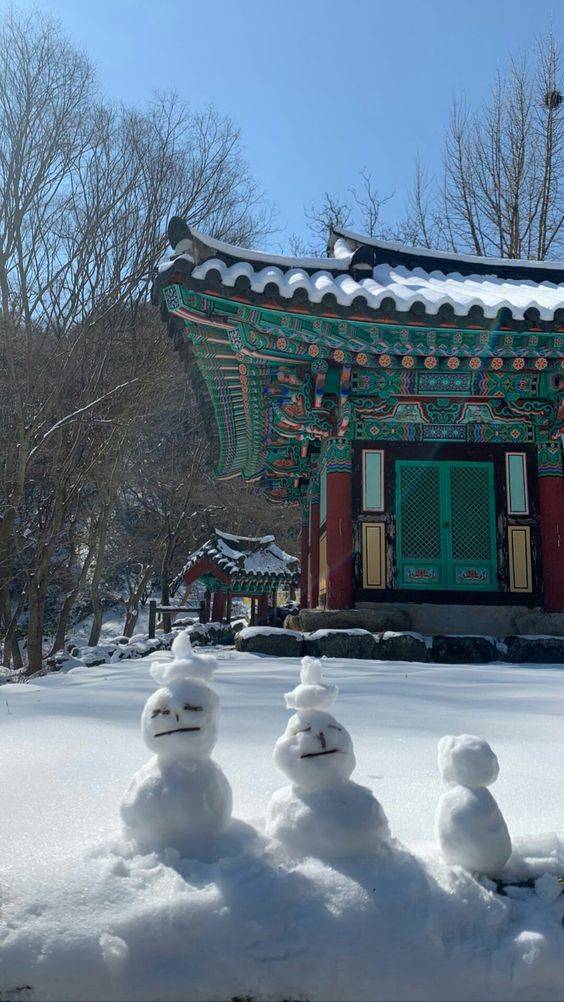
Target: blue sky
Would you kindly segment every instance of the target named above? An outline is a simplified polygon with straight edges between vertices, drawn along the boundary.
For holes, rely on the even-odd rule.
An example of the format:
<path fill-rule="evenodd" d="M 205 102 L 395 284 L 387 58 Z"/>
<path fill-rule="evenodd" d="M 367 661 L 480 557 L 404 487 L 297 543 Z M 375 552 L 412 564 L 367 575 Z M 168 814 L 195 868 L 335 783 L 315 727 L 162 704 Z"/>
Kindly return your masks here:
<path fill-rule="evenodd" d="M 462 91 L 474 102 L 485 97 L 497 70 L 506 66 L 509 53 L 532 52 L 535 38 L 552 20 L 557 37 L 564 33 L 564 3 L 559 0 L 409 0 L 394 4 L 380 0 L 203 0 L 38 0 L 24 5 L 49 10 L 59 17 L 71 38 L 87 51 L 98 68 L 102 88 L 116 99 L 142 104 L 155 89 L 174 89 L 196 106 L 212 103 L 241 127 L 246 156 L 278 214 L 279 232 L 269 243 L 287 248 L 289 234 L 305 235 L 304 208 L 326 191 L 342 192 L 355 182 L 360 169 L 368 168 L 381 192 L 396 194 L 385 210 L 389 221 L 401 215 L 417 151 L 432 169 L 437 167 L 444 128 L 453 95 Z"/>

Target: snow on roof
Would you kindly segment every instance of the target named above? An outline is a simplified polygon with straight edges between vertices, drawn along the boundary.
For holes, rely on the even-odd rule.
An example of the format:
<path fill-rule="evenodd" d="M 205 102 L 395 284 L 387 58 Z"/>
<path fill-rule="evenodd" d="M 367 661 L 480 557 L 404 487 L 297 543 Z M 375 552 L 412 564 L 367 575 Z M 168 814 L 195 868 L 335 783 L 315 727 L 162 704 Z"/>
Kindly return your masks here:
<path fill-rule="evenodd" d="M 332 241 L 333 257 L 318 259 L 299 259 L 238 248 L 191 231 L 191 237 L 180 240 L 171 257 L 159 267 L 162 273 L 180 259 L 192 262 L 192 278 L 203 281 L 214 272 L 219 273 L 222 285 L 232 289 L 240 278 L 246 279 L 252 291 L 261 295 L 269 285 L 274 285 L 282 299 L 291 299 L 297 290 L 304 290 L 311 304 L 320 303 L 326 295 L 334 296 L 339 305 L 347 307 L 360 299 L 371 309 L 379 309 L 385 300 L 392 300 L 398 312 L 407 312 L 416 304 L 422 304 L 427 314 L 436 315 L 442 306 L 451 306 L 456 316 L 466 316 L 473 307 L 479 307 L 486 317 L 494 318 L 502 308 L 508 309 L 515 319 L 523 319 L 527 309 L 538 310 L 541 320 L 552 321 L 556 310 L 564 309 L 564 262 L 515 261 L 436 252 L 421 248 L 411 248 L 342 231 L 334 231 Z"/>
<path fill-rule="evenodd" d="M 370 309 L 379 309 L 385 299 L 392 299 L 398 312 L 407 312 L 417 303 L 422 303 L 427 314 L 435 315 L 443 305 L 451 306 L 457 316 L 466 316 L 474 305 L 483 310 L 485 317 L 495 317 L 502 308 L 508 308 L 515 319 L 523 319 L 526 311 L 532 308 L 537 309 L 542 320 L 552 320 L 556 310 L 564 308 L 564 284 L 501 279 L 494 275 L 464 275 L 455 272 L 448 274 L 436 271 L 429 273 L 421 268 L 411 269 L 383 264 L 373 267 L 371 277 L 356 279 L 349 273 L 335 275 L 324 269 L 310 274 L 302 268 L 291 268 L 285 271 L 276 266 L 266 266 L 257 271 L 249 261 L 240 261 L 230 266 L 218 258 L 211 258 L 192 269 L 192 278 L 204 280 L 212 270 L 220 273 L 222 285 L 233 288 L 240 277 L 246 277 L 253 292 L 263 293 L 267 285 L 275 284 L 282 299 L 291 299 L 297 289 L 303 289 L 311 303 L 320 303 L 325 295 L 332 294 L 341 306 L 349 306 L 360 297 Z"/>
<path fill-rule="evenodd" d="M 213 536 L 197 550 L 190 555 L 179 577 L 183 577 L 186 572 L 202 559 L 206 559 L 216 564 L 222 570 L 234 578 L 261 577 L 283 580 L 294 580 L 299 572 L 299 562 L 297 558 L 287 553 L 275 544 L 273 536 L 253 537 L 237 536 L 215 529 Z"/>
<path fill-rule="evenodd" d="M 463 266 L 466 270 L 470 268 L 496 272 L 513 272 L 517 274 L 527 272 L 549 272 L 564 273 L 564 261 L 500 258 L 435 250 L 423 247 L 414 247 L 363 235 L 341 228 L 333 228 L 330 241 L 333 253 L 337 257 L 337 247 L 345 244 L 351 256 L 357 247 L 371 247 L 376 249 L 380 256 L 387 256 L 424 259 L 445 263 L 451 263 L 459 268 Z"/>

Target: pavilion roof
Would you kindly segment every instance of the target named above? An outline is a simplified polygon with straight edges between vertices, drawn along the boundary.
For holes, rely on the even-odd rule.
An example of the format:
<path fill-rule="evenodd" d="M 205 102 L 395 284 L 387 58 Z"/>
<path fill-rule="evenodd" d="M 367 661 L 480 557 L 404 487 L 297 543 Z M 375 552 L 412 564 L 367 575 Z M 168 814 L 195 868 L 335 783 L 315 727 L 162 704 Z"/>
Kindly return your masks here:
<path fill-rule="evenodd" d="M 209 540 L 190 555 L 177 580 L 183 579 L 189 571 L 200 563 L 213 564 L 223 573 L 230 577 L 234 586 L 245 580 L 262 581 L 266 584 L 279 583 L 295 583 L 299 575 L 299 560 L 276 545 L 274 536 L 248 537 L 230 534 L 215 528 Z"/>
<path fill-rule="evenodd" d="M 558 310 L 564 315 L 564 262 L 546 262 L 500 259 L 446 253 L 402 246 L 341 230 L 332 231 L 329 244 L 332 255 L 326 258 L 295 258 L 249 250 L 224 243 L 198 233 L 179 220 L 172 220 L 169 230 L 174 252 L 159 265 L 159 282 L 166 280 L 167 273 L 180 267 L 189 274 L 191 283 L 202 288 L 213 282 L 233 292 L 249 291 L 259 297 L 277 298 L 287 307 L 289 303 L 305 301 L 315 307 L 336 305 L 352 312 L 380 310 L 384 306 L 405 314 L 417 306 L 433 317 L 444 307 L 449 307 L 457 318 L 466 316 L 476 307 L 486 319 L 495 317 L 504 309 L 515 319 L 522 320 L 529 311 L 535 311 L 534 319 L 553 321 Z"/>

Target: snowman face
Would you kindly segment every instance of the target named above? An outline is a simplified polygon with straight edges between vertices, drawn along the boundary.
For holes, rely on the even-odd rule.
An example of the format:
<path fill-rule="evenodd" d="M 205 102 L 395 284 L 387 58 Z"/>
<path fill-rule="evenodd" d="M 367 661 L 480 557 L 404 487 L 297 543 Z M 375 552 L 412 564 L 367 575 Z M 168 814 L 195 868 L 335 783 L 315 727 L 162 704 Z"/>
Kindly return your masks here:
<path fill-rule="evenodd" d="M 145 705 L 142 716 L 142 732 L 146 745 L 161 758 L 186 759 L 200 759 L 209 757 L 217 740 L 219 704 L 219 698 L 202 682 L 195 679 L 183 679 L 165 686 L 152 694 Z"/>
<path fill-rule="evenodd" d="M 274 760 L 296 786 L 308 791 L 320 789 L 348 780 L 356 765 L 351 738 L 347 730 L 329 714 L 318 710 L 298 712 L 289 720 L 285 734 L 276 742 Z"/>

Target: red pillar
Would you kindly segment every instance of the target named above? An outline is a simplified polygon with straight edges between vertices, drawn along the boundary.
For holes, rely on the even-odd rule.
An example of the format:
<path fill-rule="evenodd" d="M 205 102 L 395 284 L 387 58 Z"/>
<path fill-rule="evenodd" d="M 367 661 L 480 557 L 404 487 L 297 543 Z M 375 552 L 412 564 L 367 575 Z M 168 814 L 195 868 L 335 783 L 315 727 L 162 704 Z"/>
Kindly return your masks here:
<path fill-rule="evenodd" d="M 350 609 L 353 605 L 353 557 L 351 444 L 345 440 L 336 440 L 329 445 L 327 452 L 327 509 L 326 532 L 327 574 L 327 585 L 326 608 L 331 609 Z"/>
<path fill-rule="evenodd" d="M 564 612 L 564 478 L 560 476 L 540 476 L 539 484 L 540 517 L 544 588 L 544 607 L 547 612 Z"/>
<path fill-rule="evenodd" d="M 310 508 L 310 539 L 309 562 L 309 599 L 308 604 L 309 608 L 313 609 L 317 608 L 319 601 L 319 546 L 320 524 L 320 514 L 319 497 L 312 501 Z"/>
<path fill-rule="evenodd" d="M 259 624 L 265 621 L 268 613 L 269 599 L 268 593 L 258 595 L 257 604 L 258 605 L 257 612 L 257 617 Z"/>
<path fill-rule="evenodd" d="M 308 603 L 308 583 L 309 561 L 309 507 L 306 503 L 302 511 L 301 536 L 301 551 L 300 564 L 301 568 L 300 577 L 300 606 L 307 609 Z"/>
<path fill-rule="evenodd" d="M 204 597 L 204 616 L 202 620 L 203 623 L 207 623 L 210 621 L 211 609 L 211 593 L 209 589 L 206 589 Z"/>
<path fill-rule="evenodd" d="M 222 622 L 224 617 L 224 611 L 225 597 L 223 593 L 219 591 L 215 591 L 213 595 L 212 610 L 212 622 Z"/>

